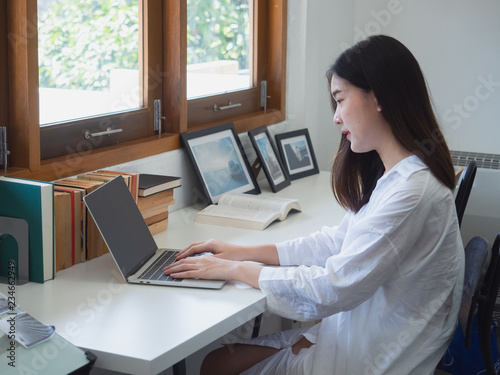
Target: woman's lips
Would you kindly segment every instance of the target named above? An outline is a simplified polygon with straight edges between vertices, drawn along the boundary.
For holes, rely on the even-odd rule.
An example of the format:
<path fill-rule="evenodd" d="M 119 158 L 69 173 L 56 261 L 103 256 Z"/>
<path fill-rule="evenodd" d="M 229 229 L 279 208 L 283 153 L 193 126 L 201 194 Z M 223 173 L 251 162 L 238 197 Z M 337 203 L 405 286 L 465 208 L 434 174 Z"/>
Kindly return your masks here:
<path fill-rule="evenodd" d="M 345 134 L 348 141 L 349 139 L 350 141 L 350 134 L 351 134 L 350 132 L 346 130 L 342 130 L 342 134 Z"/>

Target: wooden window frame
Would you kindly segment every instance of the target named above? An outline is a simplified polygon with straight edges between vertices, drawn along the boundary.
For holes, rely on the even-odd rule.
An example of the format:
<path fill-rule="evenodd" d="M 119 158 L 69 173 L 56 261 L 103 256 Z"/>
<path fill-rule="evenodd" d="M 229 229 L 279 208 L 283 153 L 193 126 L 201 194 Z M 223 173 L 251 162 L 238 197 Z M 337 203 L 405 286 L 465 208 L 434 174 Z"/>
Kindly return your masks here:
<path fill-rule="evenodd" d="M 139 64 L 141 96 L 143 100 L 142 108 L 114 113 L 103 114 L 86 119 L 66 121 L 56 124 L 47 125 L 40 128 L 41 159 L 46 160 L 62 155 L 68 155 L 100 147 L 109 146 L 147 137 L 155 134 L 153 127 L 154 117 L 153 103 L 155 99 L 161 99 L 163 95 L 162 80 L 163 65 L 161 52 L 162 48 L 162 5 L 160 1 L 139 1 L 139 12 L 140 16 L 139 25 L 139 50 L 141 50 Z M 85 139 L 85 132 L 102 132 L 107 130 L 122 129 L 121 133 L 93 138 Z"/>
<path fill-rule="evenodd" d="M 180 148 L 179 134 L 220 124 L 221 120 L 213 119 L 188 125 L 188 103 L 186 97 L 186 15 L 187 9 L 185 1 L 161 1 L 163 21 L 163 75 L 162 79 L 164 126 L 163 133 L 100 148 L 80 151 L 70 154 L 42 160 L 40 148 L 40 130 L 38 114 L 38 74 L 37 51 L 36 0 L 17 0 L 0 3 L 0 52 L 6 51 L 8 58 L 0 61 L 0 121 L 7 126 L 9 148 L 12 152 L 7 175 L 50 181 L 139 159 Z M 239 133 L 264 125 L 274 124 L 285 120 L 286 46 L 286 24 L 287 0 L 259 0 L 259 7 L 267 7 L 267 18 L 259 17 L 259 26 L 267 29 L 266 33 L 260 33 L 259 38 L 265 38 L 267 57 L 258 54 L 267 76 L 269 98 L 266 109 L 234 116 L 223 121 L 232 121 Z M 13 43 L 14 36 L 18 41 Z"/>

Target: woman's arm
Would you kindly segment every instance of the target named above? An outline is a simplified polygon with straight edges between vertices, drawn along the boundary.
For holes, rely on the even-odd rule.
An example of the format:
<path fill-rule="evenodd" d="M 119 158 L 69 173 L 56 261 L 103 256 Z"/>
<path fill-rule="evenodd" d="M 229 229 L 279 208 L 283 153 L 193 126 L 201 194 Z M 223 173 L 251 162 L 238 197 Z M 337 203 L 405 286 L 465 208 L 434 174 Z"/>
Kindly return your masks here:
<path fill-rule="evenodd" d="M 277 250 L 275 245 L 242 246 L 224 243 L 216 240 L 210 240 L 205 242 L 193 243 L 177 255 L 177 262 L 169 266 L 164 268 L 164 273 L 175 278 L 194 278 L 223 280 L 243 282 L 255 288 L 259 289 L 258 281 L 260 273 L 263 267 L 260 263 L 271 265 L 279 265 L 279 260 Z M 207 253 L 214 254 L 211 256 L 203 256 L 193 257 L 193 255 Z M 259 262 L 258 263 L 244 262 L 245 261 Z"/>
<path fill-rule="evenodd" d="M 279 259 L 277 249 L 274 244 L 250 246 L 235 245 L 226 243 L 213 239 L 203 242 L 193 243 L 183 250 L 177 255 L 177 259 L 180 260 L 196 254 L 205 253 L 212 253 L 215 257 L 223 259 L 241 261 L 252 261 L 270 265 L 279 265 Z"/>

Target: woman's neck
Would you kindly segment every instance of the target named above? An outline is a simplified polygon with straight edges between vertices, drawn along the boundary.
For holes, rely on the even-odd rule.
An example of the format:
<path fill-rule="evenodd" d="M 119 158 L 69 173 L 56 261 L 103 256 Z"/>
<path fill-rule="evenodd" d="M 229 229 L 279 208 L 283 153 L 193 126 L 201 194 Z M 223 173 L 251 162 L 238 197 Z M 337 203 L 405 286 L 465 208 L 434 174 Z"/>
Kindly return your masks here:
<path fill-rule="evenodd" d="M 389 142 L 383 147 L 378 151 L 380 157 L 384 166 L 385 170 L 384 174 L 386 173 L 402 160 L 412 155 L 412 153 L 405 148 L 398 142 L 394 138 L 393 141 Z"/>

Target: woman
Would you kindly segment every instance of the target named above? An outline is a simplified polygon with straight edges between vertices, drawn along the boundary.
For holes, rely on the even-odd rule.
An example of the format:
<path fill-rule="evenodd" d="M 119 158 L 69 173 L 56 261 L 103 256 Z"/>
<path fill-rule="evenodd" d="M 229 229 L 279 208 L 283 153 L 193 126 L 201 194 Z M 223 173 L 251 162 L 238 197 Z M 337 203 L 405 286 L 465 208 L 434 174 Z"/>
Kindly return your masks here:
<path fill-rule="evenodd" d="M 309 236 L 274 245 L 244 247 L 213 241 L 193 244 L 181 253 L 179 262 L 164 271 L 175 277 L 199 277 L 242 281 L 263 291 L 270 311 L 291 319 L 304 320 L 322 319 L 321 323 L 309 329 L 283 332 L 230 347 L 221 348 L 207 355 L 201 373 L 226 374 L 406 374 L 432 374 L 454 333 L 462 291 L 464 257 L 453 197 L 454 171 L 449 152 L 433 113 L 424 78 L 417 62 L 409 50 L 394 38 L 374 35 L 342 53 L 327 73 L 334 111 L 334 123 L 341 128 L 342 139 L 332 170 L 332 185 L 336 200 L 349 211 L 338 227 L 324 229 Z M 211 251 L 216 256 L 187 259 L 188 254 Z M 269 265 L 293 265 L 293 268 L 268 267 L 242 260 L 250 260 Z M 302 264 L 304 257 L 310 263 Z"/>

